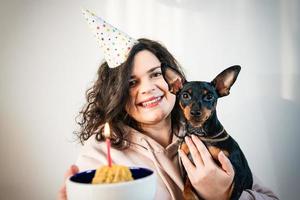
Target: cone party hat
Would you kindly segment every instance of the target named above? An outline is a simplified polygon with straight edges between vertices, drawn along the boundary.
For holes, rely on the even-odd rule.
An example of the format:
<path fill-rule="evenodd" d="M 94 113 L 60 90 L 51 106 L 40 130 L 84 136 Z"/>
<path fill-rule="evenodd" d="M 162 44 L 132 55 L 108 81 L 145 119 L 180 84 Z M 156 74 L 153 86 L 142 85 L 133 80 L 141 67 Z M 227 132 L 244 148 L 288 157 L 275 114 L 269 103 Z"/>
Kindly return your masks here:
<path fill-rule="evenodd" d="M 131 37 L 130 36 L 116 28 L 88 10 L 82 10 L 84 16 L 88 23 L 88 24 L 97 40 L 104 54 L 105 59 L 108 64 L 110 68 L 114 68 L 120 65 L 125 62 L 133 45 L 139 42 Z"/>

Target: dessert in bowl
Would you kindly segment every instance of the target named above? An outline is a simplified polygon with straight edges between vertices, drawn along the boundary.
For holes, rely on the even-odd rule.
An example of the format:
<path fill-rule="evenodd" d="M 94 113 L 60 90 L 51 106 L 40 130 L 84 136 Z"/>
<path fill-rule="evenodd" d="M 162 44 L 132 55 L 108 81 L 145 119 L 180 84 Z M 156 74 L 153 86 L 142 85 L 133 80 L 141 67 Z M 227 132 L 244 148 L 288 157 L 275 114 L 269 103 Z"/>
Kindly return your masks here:
<path fill-rule="evenodd" d="M 69 178 L 66 183 L 67 194 L 68 200 L 94 200 L 105 199 L 109 200 L 116 199 L 128 200 L 141 199 L 154 199 L 155 194 L 156 190 L 156 177 L 155 173 L 151 170 L 147 168 L 139 167 L 127 167 L 128 171 L 130 171 L 131 175 L 131 180 L 127 171 L 122 167 L 112 170 L 117 166 L 108 167 L 110 166 L 105 166 L 96 170 L 89 170 L 77 173 Z M 114 171 L 113 174 L 111 172 L 109 175 L 109 171 Z"/>

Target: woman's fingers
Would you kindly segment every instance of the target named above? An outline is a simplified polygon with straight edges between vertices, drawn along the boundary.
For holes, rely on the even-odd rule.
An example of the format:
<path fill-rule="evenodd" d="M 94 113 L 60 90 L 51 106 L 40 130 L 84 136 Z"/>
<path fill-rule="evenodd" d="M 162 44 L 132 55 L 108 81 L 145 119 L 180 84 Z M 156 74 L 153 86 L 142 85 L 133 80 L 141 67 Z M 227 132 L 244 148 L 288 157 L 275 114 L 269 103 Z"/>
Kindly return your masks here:
<path fill-rule="evenodd" d="M 65 181 L 68 177 L 69 177 L 75 174 L 79 171 L 79 168 L 75 165 L 71 165 L 70 167 L 66 172 L 64 176 Z"/>
<path fill-rule="evenodd" d="M 232 165 L 229 159 L 229 157 L 228 159 L 225 155 L 221 150 L 218 155 L 218 159 L 221 164 L 222 169 L 230 176 L 230 175 L 234 175 L 234 170 Z"/>
<path fill-rule="evenodd" d="M 65 183 L 60 189 L 58 193 L 58 195 L 57 200 L 67 200 L 66 189 Z"/>
<path fill-rule="evenodd" d="M 78 166 L 74 165 L 71 166 L 72 175 L 73 175 L 79 172 L 79 170 Z"/>
<path fill-rule="evenodd" d="M 191 137 L 185 137 L 185 141 L 189 148 L 189 150 L 191 154 L 192 158 L 194 162 L 197 167 L 203 167 L 204 165 L 203 161 L 199 152 L 193 141 L 189 138 Z"/>
<path fill-rule="evenodd" d="M 183 164 L 185 169 L 186 169 L 186 173 L 187 172 L 189 177 L 193 177 L 191 176 L 195 173 L 196 169 L 194 165 L 192 163 L 188 158 L 186 154 L 180 149 L 179 148 L 178 152 Z"/>
<path fill-rule="evenodd" d="M 196 146 L 200 154 L 203 161 L 204 165 L 211 164 L 215 163 L 214 162 L 212 159 L 212 158 L 208 150 L 201 140 L 197 137 L 193 135 L 192 136 L 192 140 Z"/>

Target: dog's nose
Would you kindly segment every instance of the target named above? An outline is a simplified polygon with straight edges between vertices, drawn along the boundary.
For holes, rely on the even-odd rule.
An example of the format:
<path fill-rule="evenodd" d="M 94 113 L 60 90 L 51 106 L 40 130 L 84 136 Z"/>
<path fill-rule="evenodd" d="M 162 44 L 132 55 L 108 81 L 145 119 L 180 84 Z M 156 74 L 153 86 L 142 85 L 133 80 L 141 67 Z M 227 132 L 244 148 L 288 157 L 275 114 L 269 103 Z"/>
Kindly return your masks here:
<path fill-rule="evenodd" d="M 191 110 L 190 113 L 192 116 L 199 117 L 201 114 L 202 113 L 198 110 Z"/>

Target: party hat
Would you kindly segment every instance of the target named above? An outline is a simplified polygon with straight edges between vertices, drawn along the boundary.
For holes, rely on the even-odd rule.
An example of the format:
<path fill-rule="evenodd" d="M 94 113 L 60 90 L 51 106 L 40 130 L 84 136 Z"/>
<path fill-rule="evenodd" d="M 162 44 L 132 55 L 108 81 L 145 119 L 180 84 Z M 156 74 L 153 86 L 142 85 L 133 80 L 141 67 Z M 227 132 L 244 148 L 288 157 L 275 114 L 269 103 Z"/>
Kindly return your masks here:
<path fill-rule="evenodd" d="M 91 12 L 85 9 L 86 10 L 82 10 L 84 16 L 88 23 L 98 42 L 104 54 L 105 59 L 108 64 L 110 68 L 114 68 L 125 62 L 131 49 L 134 44 L 138 43 L 138 41 L 130 37 L 130 36 L 116 28 Z"/>

